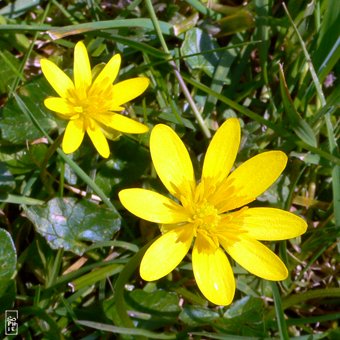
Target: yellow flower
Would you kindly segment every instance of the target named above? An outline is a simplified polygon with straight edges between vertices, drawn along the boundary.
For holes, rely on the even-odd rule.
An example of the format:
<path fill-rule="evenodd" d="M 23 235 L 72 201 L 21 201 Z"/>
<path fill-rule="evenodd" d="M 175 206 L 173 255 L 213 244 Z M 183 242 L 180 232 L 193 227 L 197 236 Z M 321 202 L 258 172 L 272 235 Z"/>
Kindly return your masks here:
<path fill-rule="evenodd" d="M 237 119 L 232 118 L 225 121 L 215 134 L 208 148 L 204 161 L 201 181 L 196 185 L 193 168 L 189 155 L 183 143 L 172 129 L 162 124 L 155 126 L 151 134 L 150 145 L 152 160 L 158 175 L 174 200 L 152 191 L 138 188 L 121 190 L 119 197 L 124 207 L 137 216 L 149 221 L 161 224 L 162 235 L 148 248 L 141 262 L 140 273 L 143 279 L 149 281 L 156 280 L 170 273 L 181 261 L 188 252 L 193 240 L 192 263 L 195 279 L 200 290 L 207 299 L 218 305 L 227 305 L 232 302 L 235 290 L 235 280 L 226 253 L 248 271 L 264 279 L 277 281 L 286 279 L 288 275 L 287 269 L 279 257 L 258 241 L 284 240 L 303 234 L 307 227 L 306 222 L 294 214 L 275 208 L 257 208 L 242 207 L 255 199 L 275 182 L 286 166 L 287 157 L 282 151 L 268 151 L 251 158 L 229 174 L 236 157 L 240 142 L 240 126 Z"/>
<path fill-rule="evenodd" d="M 122 105 L 142 94 L 149 85 L 149 80 L 143 76 L 126 80 L 112 85 L 118 74 L 121 62 L 121 58 L 119 54 L 114 55 L 97 76 L 91 70 L 90 62 L 86 48 L 83 42 L 78 42 L 75 47 L 74 54 L 74 82 L 54 63 L 46 59 L 40 61 L 42 72 L 48 81 L 60 97 L 49 97 L 43 102 L 47 108 L 57 113 L 61 118 L 69 120 L 62 143 L 64 153 L 71 153 L 77 150 L 82 142 L 86 131 L 100 156 L 107 158 L 110 153 L 109 146 L 106 138 L 116 139 L 121 133 L 146 133 L 149 127 L 115 112 L 124 110 Z"/>

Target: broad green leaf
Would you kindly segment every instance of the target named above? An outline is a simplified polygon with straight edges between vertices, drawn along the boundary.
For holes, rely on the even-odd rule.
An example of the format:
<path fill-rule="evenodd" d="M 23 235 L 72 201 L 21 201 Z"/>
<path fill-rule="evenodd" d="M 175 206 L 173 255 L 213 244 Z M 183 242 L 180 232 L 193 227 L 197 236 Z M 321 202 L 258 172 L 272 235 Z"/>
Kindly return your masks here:
<path fill-rule="evenodd" d="M 208 52 L 219 47 L 214 39 L 202 30 L 198 28 L 193 28 L 188 31 L 185 36 L 181 49 L 182 56 L 190 68 L 196 70 L 201 70 L 205 72 L 208 76 L 212 77 L 215 70 L 216 65 L 218 65 L 221 54 L 220 52 Z M 186 58 L 187 55 L 194 55 Z"/>
<path fill-rule="evenodd" d="M 42 235 L 53 249 L 63 248 L 76 254 L 81 255 L 86 251 L 88 242 L 100 242 L 110 240 L 116 232 L 120 229 L 121 221 L 117 213 L 103 206 L 95 204 L 86 200 L 79 201 L 74 198 L 54 198 L 44 205 L 25 208 L 27 216 L 34 225 L 38 233 Z"/>
<path fill-rule="evenodd" d="M 0 119 L 0 128 L 3 139 L 14 144 L 26 144 L 27 141 L 31 141 L 43 137 L 41 132 L 36 128 L 32 122 L 20 109 L 13 98 L 8 101 L 3 109 Z M 48 86 L 47 82 L 44 79 L 40 78 L 20 89 L 20 94 L 21 98 L 29 109 L 47 132 L 57 128 L 57 121 L 55 116 L 48 109 L 44 107 L 43 102 L 47 96 L 52 94 L 51 90 Z"/>
<path fill-rule="evenodd" d="M 282 99 L 283 99 L 284 108 L 289 120 L 290 125 L 298 137 L 304 142 L 310 145 L 315 147 L 317 146 L 317 142 L 315 134 L 313 130 L 310 126 L 300 115 L 295 108 L 294 103 L 290 95 L 283 71 L 282 65 L 280 63 L 279 68 L 280 86 Z"/>
<path fill-rule="evenodd" d="M 14 243 L 10 234 L 4 229 L 0 229 L 0 245 L 1 243 L 0 250 L 0 282 L 4 283 L 10 280 L 13 276 L 16 270 L 17 257 L 16 250 Z"/>
<path fill-rule="evenodd" d="M 247 322 L 253 321 L 254 322 L 258 322 L 262 320 L 264 311 L 264 304 L 262 299 L 248 296 L 246 296 L 239 300 L 235 301 L 226 312 L 224 315 L 225 318 L 234 320 L 237 318 L 239 323 L 241 319 Z"/>
<path fill-rule="evenodd" d="M 225 333 L 232 334 L 240 336 L 252 336 L 258 338 L 262 338 L 264 335 L 264 330 L 263 317 L 265 310 L 265 306 L 263 300 L 260 298 L 247 296 L 235 301 L 226 311 L 223 316 L 216 321 L 216 326 L 221 329 L 223 329 Z"/>
<path fill-rule="evenodd" d="M 196 306 L 185 306 L 179 316 L 179 319 L 186 324 L 190 326 L 198 326 L 196 325 L 211 323 L 215 321 L 220 317 L 218 312 L 210 309 Z"/>
<path fill-rule="evenodd" d="M 129 295 L 129 304 L 137 309 L 145 312 L 156 313 L 177 314 L 180 312 L 179 303 L 179 297 L 174 293 L 168 292 L 164 290 L 159 290 L 152 292 L 147 292 L 143 290 L 137 289 L 132 291 Z"/>

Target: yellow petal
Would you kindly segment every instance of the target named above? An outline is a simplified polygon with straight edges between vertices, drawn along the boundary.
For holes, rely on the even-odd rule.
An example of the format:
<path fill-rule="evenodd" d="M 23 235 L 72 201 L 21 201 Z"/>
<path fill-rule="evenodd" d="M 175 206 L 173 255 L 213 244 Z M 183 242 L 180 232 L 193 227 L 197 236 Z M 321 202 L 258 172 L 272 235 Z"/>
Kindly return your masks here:
<path fill-rule="evenodd" d="M 127 117 L 119 114 L 103 114 L 97 116 L 96 119 L 97 120 L 103 125 L 124 133 L 128 133 L 135 134 L 145 133 L 148 131 L 148 127 L 145 125 Z"/>
<path fill-rule="evenodd" d="M 87 51 L 84 43 L 81 41 L 76 44 L 74 52 L 74 81 L 76 89 L 80 92 L 81 99 L 86 97 L 86 93 L 92 82 L 92 75 L 90 63 Z"/>
<path fill-rule="evenodd" d="M 208 300 L 217 305 L 229 305 L 233 299 L 235 291 L 235 281 L 231 267 L 226 255 L 220 248 L 212 249 L 207 249 L 206 242 L 197 237 L 192 254 L 192 262 L 195 279 L 199 288 L 202 293 Z"/>
<path fill-rule="evenodd" d="M 164 234 L 168 232 L 178 228 L 179 227 L 178 222 L 176 225 L 176 223 L 174 224 L 161 224 L 160 223 L 159 228 L 162 234 Z M 185 226 L 190 227 L 191 225 L 189 222 L 188 224 L 184 224 L 182 225 L 181 223 L 181 228 L 183 225 L 183 227 Z"/>
<path fill-rule="evenodd" d="M 180 199 L 182 194 L 186 196 L 191 195 L 191 189 L 195 182 L 194 173 L 190 157 L 183 143 L 176 133 L 169 127 L 162 124 L 158 124 L 152 130 L 150 138 L 150 146 L 151 156 L 157 173 L 163 183 L 172 195 Z"/>
<path fill-rule="evenodd" d="M 105 158 L 109 158 L 110 152 L 109 146 L 107 140 L 105 136 L 98 125 L 94 122 L 93 121 L 87 129 L 88 130 L 86 130 L 90 138 L 96 149 L 101 156 Z"/>
<path fill-rule="evenodd" d="M 275 240 L 283 240 L 296 237 L 305 233 L 308 224 L 301 218 L 289 212 L 280 209 L 268 208 L 251 208 L 246 210 L 232 219 L 233 224 L 239 225 L 242 230 L 246 231 L 249 236 L 255 239 L 260 240 L 274 241 Z"/>
<path fill-rule="evenodd" d="M 156 280 L 165 276 L 177 267 L 189 250 L 193 237 L 193 232 L 191 228 L 180 227 L 166 233 L 156 240 L 147 250 L 141 262 L 140 269 L 140 274 L 143 279 L 149 281 Z"/>
<path fill-rule="evenodd" d="M 83 125 L 83 120 L 81 119 L 77 119 L 75 120 L 70 120 L 66 128 L 62 144 L 62 148 L 63 150 L 66 154 L 71 153 L 77 150 L 79 147 L 83 139 L 85 132 Z"/>
<path fill-rule="evenodd" d="M 72 81 L 57 65 L 50 61 L 46 59 L 41 59 L 40 63 L 42 71 L 45 77 L 50 84 L 58 94 L 60 96 L 64 98 L 68 97 L 70 91 L 74 91 L 74 85 Z"/>
<path fill-rule="evenodd" d="M 55 97 L 49 97 L 44 100 L 44 104 L 48 109 L 58 113 L 61 115 L 65 116 L 66 119 L 74 114 L 73 106 L 71 106 L 67 100 L 63 98 Z"/>
<path fill-rule="evenodd" d="M 285 265 L 278 256 L 265 246 L 259 242 L 244 235 L 238 235 L 237 240 L 224 239 L 220 241 L 227 253 L 239 264 L 248 271 L 253 274 L 262 278 L 269 280 L 277 281 L 286 279 L 288 275 L 288 271 Z"/>
<path fill-rule="evenodd" d="M 144 77 L 138 77 L 123 81 L 113 85 L 113 100 L 115 107 L 119 107 L 120 105 L 124 104 L 137 97 L 145 91 L 149 84 L 149 79 Z"/>
<path fill-rule="evenodd" d="M 188 216 L 184 208 L 172 200 L 162 195 L 152 191 L 138 188 L 134 188 L 132 189 L 125 189 L 119 192 L 119 198 L 124 207 L 132 213 L 139 217 L 152 222 L 169 224 L 185 222 L 188 218 Z"/>
<path fill-rule="evenodd" d="M 95 80 L 93 84 L 93 87 L 97 86 L 100 87 L 105 87 L 113 83 L 117 76 L 119 71 L 121 62 L 121 58 L 120 54 L 115 54 L 110 60 L 104 67 Z"/>
<path fill-rule="evenodd" d="M 204 160 L 202 175 L 202 178 L 211 178 L 213 184 L 218 185 L 227 177 L 232 167 L 236 157 L 240 142 L 240 125 L 238 119 L 234 118 L 231 118 L 226 120 L 216 132 L 208 147 Z"/>
<path fill-rule="evenodd" d="M 214 194 L 220 202 L 219 211 L 223 212 L 241 207 L 256 199 L 257 195 L 258 196 L 268 189 L 277 179 L 285 168 L 287 161 L 287 157 L 282 151 L 269 151 L 257 155 L 248 160 L 237 168 L 223 183 L 218 193 Z"/>

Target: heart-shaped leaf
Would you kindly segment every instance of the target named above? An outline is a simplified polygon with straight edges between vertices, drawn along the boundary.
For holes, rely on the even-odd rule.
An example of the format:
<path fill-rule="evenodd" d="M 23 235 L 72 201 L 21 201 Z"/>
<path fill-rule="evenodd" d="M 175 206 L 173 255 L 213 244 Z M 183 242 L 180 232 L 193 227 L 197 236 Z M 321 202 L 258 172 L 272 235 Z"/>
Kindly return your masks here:
<path fill-rule="evenodd" d="M 112 235 L 120 229 L 121 223 L 121 219 L 117 212 L 85 200 L 78 201 L 74 198 L 54 198 L 44 205 L 25 208 L 27 216 L 32 222 L 37 230 L 47 241 L 53 249 L 63 248 L 78 255 L 82 255 L 88 246 L 86 242 L 100 242 L 112 239 Z"/>

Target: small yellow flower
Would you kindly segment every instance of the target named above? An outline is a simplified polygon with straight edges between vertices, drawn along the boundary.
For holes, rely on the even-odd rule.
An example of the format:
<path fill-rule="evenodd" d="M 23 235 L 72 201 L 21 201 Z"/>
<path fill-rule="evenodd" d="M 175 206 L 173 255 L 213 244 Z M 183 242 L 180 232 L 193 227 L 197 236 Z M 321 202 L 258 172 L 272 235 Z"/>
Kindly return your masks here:
<path fill-rule="evenodd" d="M 236 157 L 240 142 L 240 125 L 238 119 L 232 118 L 225 121 L 215 134 L 209 146 L 204 160 L 201 181 L 196 185 L 193 168 L 189 155 L 182 141 L 171 128 L 161 124 L 155 126 L 151 134 L 150 145 L 152 160 L 158 175 L 174 200 L 152 191 L 138 188 L 121 190 L 119 197 L 124 207 L 137 216 L 149 221 L 161 224 L 162 235 L 148 248 L 141 262 L 140 273 L 143 279 L 149 281 L 156 280 L 170 273 L 181 261 L 189 250 L 193 241 L 192 262 L 194 275 L 199 288 L 206 298 L 217 305 L 227 305 L 232 302 L 235 290 L 235 282 L 232 270 L 225 252 L 248 271 L 264 279 L 277 281 L 286 279 L 288 275 L 287 268 L 278 256 L 258 241 L 284 240 L 303 234 L 307 227 L 306 222 L 294 214 L 275 208 L 255 208 L 243 207 L 269 188 L 278 178 L 286 166 L 287 157 L 282 151 L 268 151 L 251 158 L 229 174 Z"/>
<path fill-rule="evenodd" d="M 142 94 L 149 85 L 149 80 L 143 76 L 126 80 L 112 85 L 118 74 L 121 62 L 120 54 L 115 54 L 96 77 L 92 72 L 87 51 L 83 42 L 78 42 L 75 47 L 74 54 L 74 82 L 54 63 L 46 59 L 40 61 L 42 72 L 48 81 L 60 97 L 49 97 L 43 102 L 47 108 L 57 113 L 61 118 L 69 120 L 62 143 L 64 153 L 71 153 L 77 150 L 82 142 L 86 131 L 100 156 L 107 158 L 110 153 L 109 146 L 106 138 L 116 139 L 121 133 L 144 133 L 148 131 L 148 127 L 127 117 L 116 113 L 124 109 L 122 105 Z"/>

